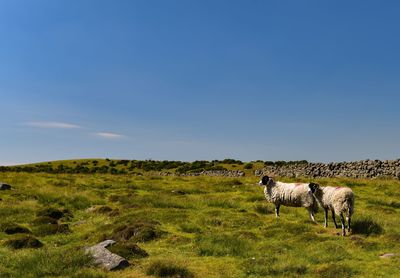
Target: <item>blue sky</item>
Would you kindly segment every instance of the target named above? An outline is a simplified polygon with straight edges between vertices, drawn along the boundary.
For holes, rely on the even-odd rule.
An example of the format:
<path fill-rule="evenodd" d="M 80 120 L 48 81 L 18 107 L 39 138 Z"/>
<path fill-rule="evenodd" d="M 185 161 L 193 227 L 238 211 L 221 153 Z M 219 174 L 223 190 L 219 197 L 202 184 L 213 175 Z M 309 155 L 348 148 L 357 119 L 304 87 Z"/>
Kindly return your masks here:
<path fill-rule="evenodd" d="M 364 159 L 394 159 L 400 157 L 400 111 L 397 106 L 400 101 L 400 22 L 398 1 L 253 1 L 121 0 L 116 1 L 86 0 L 12 0 L 0 2 L 0 164 L 6 164 L 76 158 L 103 158 L 192 160 L 234 158 L 244 160 L 275 160 L 344 161 Z"/>

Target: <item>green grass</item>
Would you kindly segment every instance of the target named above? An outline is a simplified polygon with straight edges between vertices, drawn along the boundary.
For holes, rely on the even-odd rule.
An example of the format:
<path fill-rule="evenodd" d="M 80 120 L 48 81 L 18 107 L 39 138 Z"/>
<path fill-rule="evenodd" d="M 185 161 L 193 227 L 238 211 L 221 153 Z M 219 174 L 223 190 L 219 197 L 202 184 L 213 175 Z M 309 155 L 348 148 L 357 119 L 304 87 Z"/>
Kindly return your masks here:
<path fill-rule="evenodd" d="M 160 177 L 141 175 L 17 173 L 0 173 L 0 181 L 12 184 L 12 190 L 0 192 L 0 277 L 240 277 L 400 277 L 400 256 L 382 260 L 379 255 L 386 253 L 400 253 L 400 181 L 384 179 L 365 180 L 345 179 L 317 179 L 321 185 L 349 186 L 353 189 L 356 199 L 353 221 L 353 233 L 346 237 L 340 237 L 340 229 L 334 229 L 330 218 L 328 228 L 323 228 L 323 214 L 321 210 L 316 216 L 318 224 L 311 223 L 304 208 L 281 207 L 280 219 L 275 218 L 273 206 L 264 200 L 262 188 L 257 186 L 258 178 L 248 175 L 242 178 L 203 177 Z M 84 248 L 110 238 L 116 239 L 119 243 L 113 250 L 127 256 L 132 265 L 124 270 L 108 273 L 95 267 L 90 258 L 83 253 Z M 34 237 L 42 243 L 43 247 L 14 249 L 10 245 L 11 241 L 25 237 Z M 238 169 L 244 165 L 226 164 L 231 168 Z M 33 233 L 23 234 L 24 229 Z M 281 178 L 285 181 L 294 181 L 288 178 Z"/>

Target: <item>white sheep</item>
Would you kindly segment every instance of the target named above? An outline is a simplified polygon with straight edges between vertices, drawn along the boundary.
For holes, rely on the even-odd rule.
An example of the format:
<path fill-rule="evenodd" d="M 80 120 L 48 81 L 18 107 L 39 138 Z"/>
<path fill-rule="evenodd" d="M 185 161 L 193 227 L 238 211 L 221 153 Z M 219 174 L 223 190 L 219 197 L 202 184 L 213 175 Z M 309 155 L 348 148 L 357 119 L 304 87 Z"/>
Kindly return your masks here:
<path fill-rule="evenodd" d="M 308 183 L 290 183 L 276 182 L 268 176 L 263 176 L 259 183 L 260 186 L 265 186 L 264 190 L 264 194 L 267 200 L 275 205 L 275 209 L 276 217 L 279 217 L 279 211 L 280 205 L 295 207 L 305 207 L 309 213 L 311 220 L 315 221 L 314 213 L 318 211 L 318 205 L 313 195 L 312 194 Z"/>
<path fill-rule="evenodd" d="M 343 214 L 345 213 L 348 226 L 348 232 L 350 232 L 351 221 L 351 217 L 354 211 L 354 193 L 350 188 L 346 187 L 337 187 L 327 186 L 323 187 L 312 182 L 309 186 L 314 196 L 320 205 L 324 209 L 325 215 L 325 227 L 327 227 L 328 209 L 330 209 L 332 214 L 333 221 L 337 229 L 338 227 L 335 218 L 335 214 L 340 216 L 342 228 L 342 235 L 345 236 L 346 234 L 345 223 Z"/>

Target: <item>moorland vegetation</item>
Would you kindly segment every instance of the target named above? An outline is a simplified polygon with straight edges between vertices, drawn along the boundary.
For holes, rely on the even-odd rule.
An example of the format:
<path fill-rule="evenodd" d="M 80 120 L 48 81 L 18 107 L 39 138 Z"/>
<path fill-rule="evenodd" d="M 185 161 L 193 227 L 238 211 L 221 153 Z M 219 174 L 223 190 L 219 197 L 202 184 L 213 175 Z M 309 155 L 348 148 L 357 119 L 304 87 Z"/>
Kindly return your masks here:
<path fill-rule="evenodd" d="M 354 192 L 356 199 L 352 233 L 345 237 L 340 236 L 340 230 L 331 226 L 323 228 L 323 213 L 316 214 L 317 225 L 311 221 L 303 208 L 281 207 L 281 219 L 275 218 L 273 205 L 266 202 L 253 170 L 243 168 L 248 163 L 217 163 L 212 165 L 248 171 L 245 177 L 238 178 L 201 176 L 197 177 L 167 176 L 152 175 L 137 167 L 132 173 L 91 172 L 93 167 L 113 167 L 118 170 L 131 167 L 133 161 L 91 160 L 44 163 L 38 169 L 49 165 L 54 168 L 83 166 L 89 169 L 89 173 L 48 172 L 0 171 L 0 181 L 11 185 L 11 190 L 0 190 L 0 277 L 277 277 L 400 277 L 400 256 L 379 258 L 386 253 L 400 254 L 400 181 L 395 179 L 365 179 L 323 178 L 317 180 L 320 185 L 349 186 Z M 106 239 L 115 239 L 118 244 L 113 247 L 112 251 L 128 259 L 131 265 L 123 270 L 108 272 L 95 266 L 91 257 L 83 251 L 85 247 L 94 245 Z M 284 181 L 310 182 L 310 178 L 280 178 Z M 167 172 L 186 165 L 176 162 Z M 254 168 L 265 164 L 260 161 L 253 161 Z"/>

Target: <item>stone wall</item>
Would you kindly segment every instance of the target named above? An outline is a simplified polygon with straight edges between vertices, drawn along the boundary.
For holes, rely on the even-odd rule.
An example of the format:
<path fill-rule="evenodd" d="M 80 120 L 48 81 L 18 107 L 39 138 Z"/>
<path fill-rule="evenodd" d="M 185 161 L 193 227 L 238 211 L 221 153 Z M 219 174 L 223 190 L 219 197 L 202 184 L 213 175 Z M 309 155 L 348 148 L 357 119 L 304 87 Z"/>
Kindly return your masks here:
<path fill-rule="evenodd" d="M 263 175 L 293 177 L 301 177 L 299 176 L 316 178 L 323 177 L 339 177 L 362 178 L 372 178 L 381 177 L 400 178 L 400 159 L 396 160 L 387 160 L 383 161 L 377 160 L 367 160 L 351 162 L 346 162 L 330 163 L 326 164 L 322 163 L 307 163 L 277 166 L 275 165 L 267 166 L 263 169 L 255 171 L 255 175 Z"/>
<path fill-rule="evenodd" d="M 211 170 L 209 171 L 205 171 L 188 173 L 184 173 L 180 174 L 167 172 L 160 172 L 159 175 L 164 176 L 214 176 L 233 177 L 241 177 L 245 176 L 245 172 L 238 170 Z"/>

